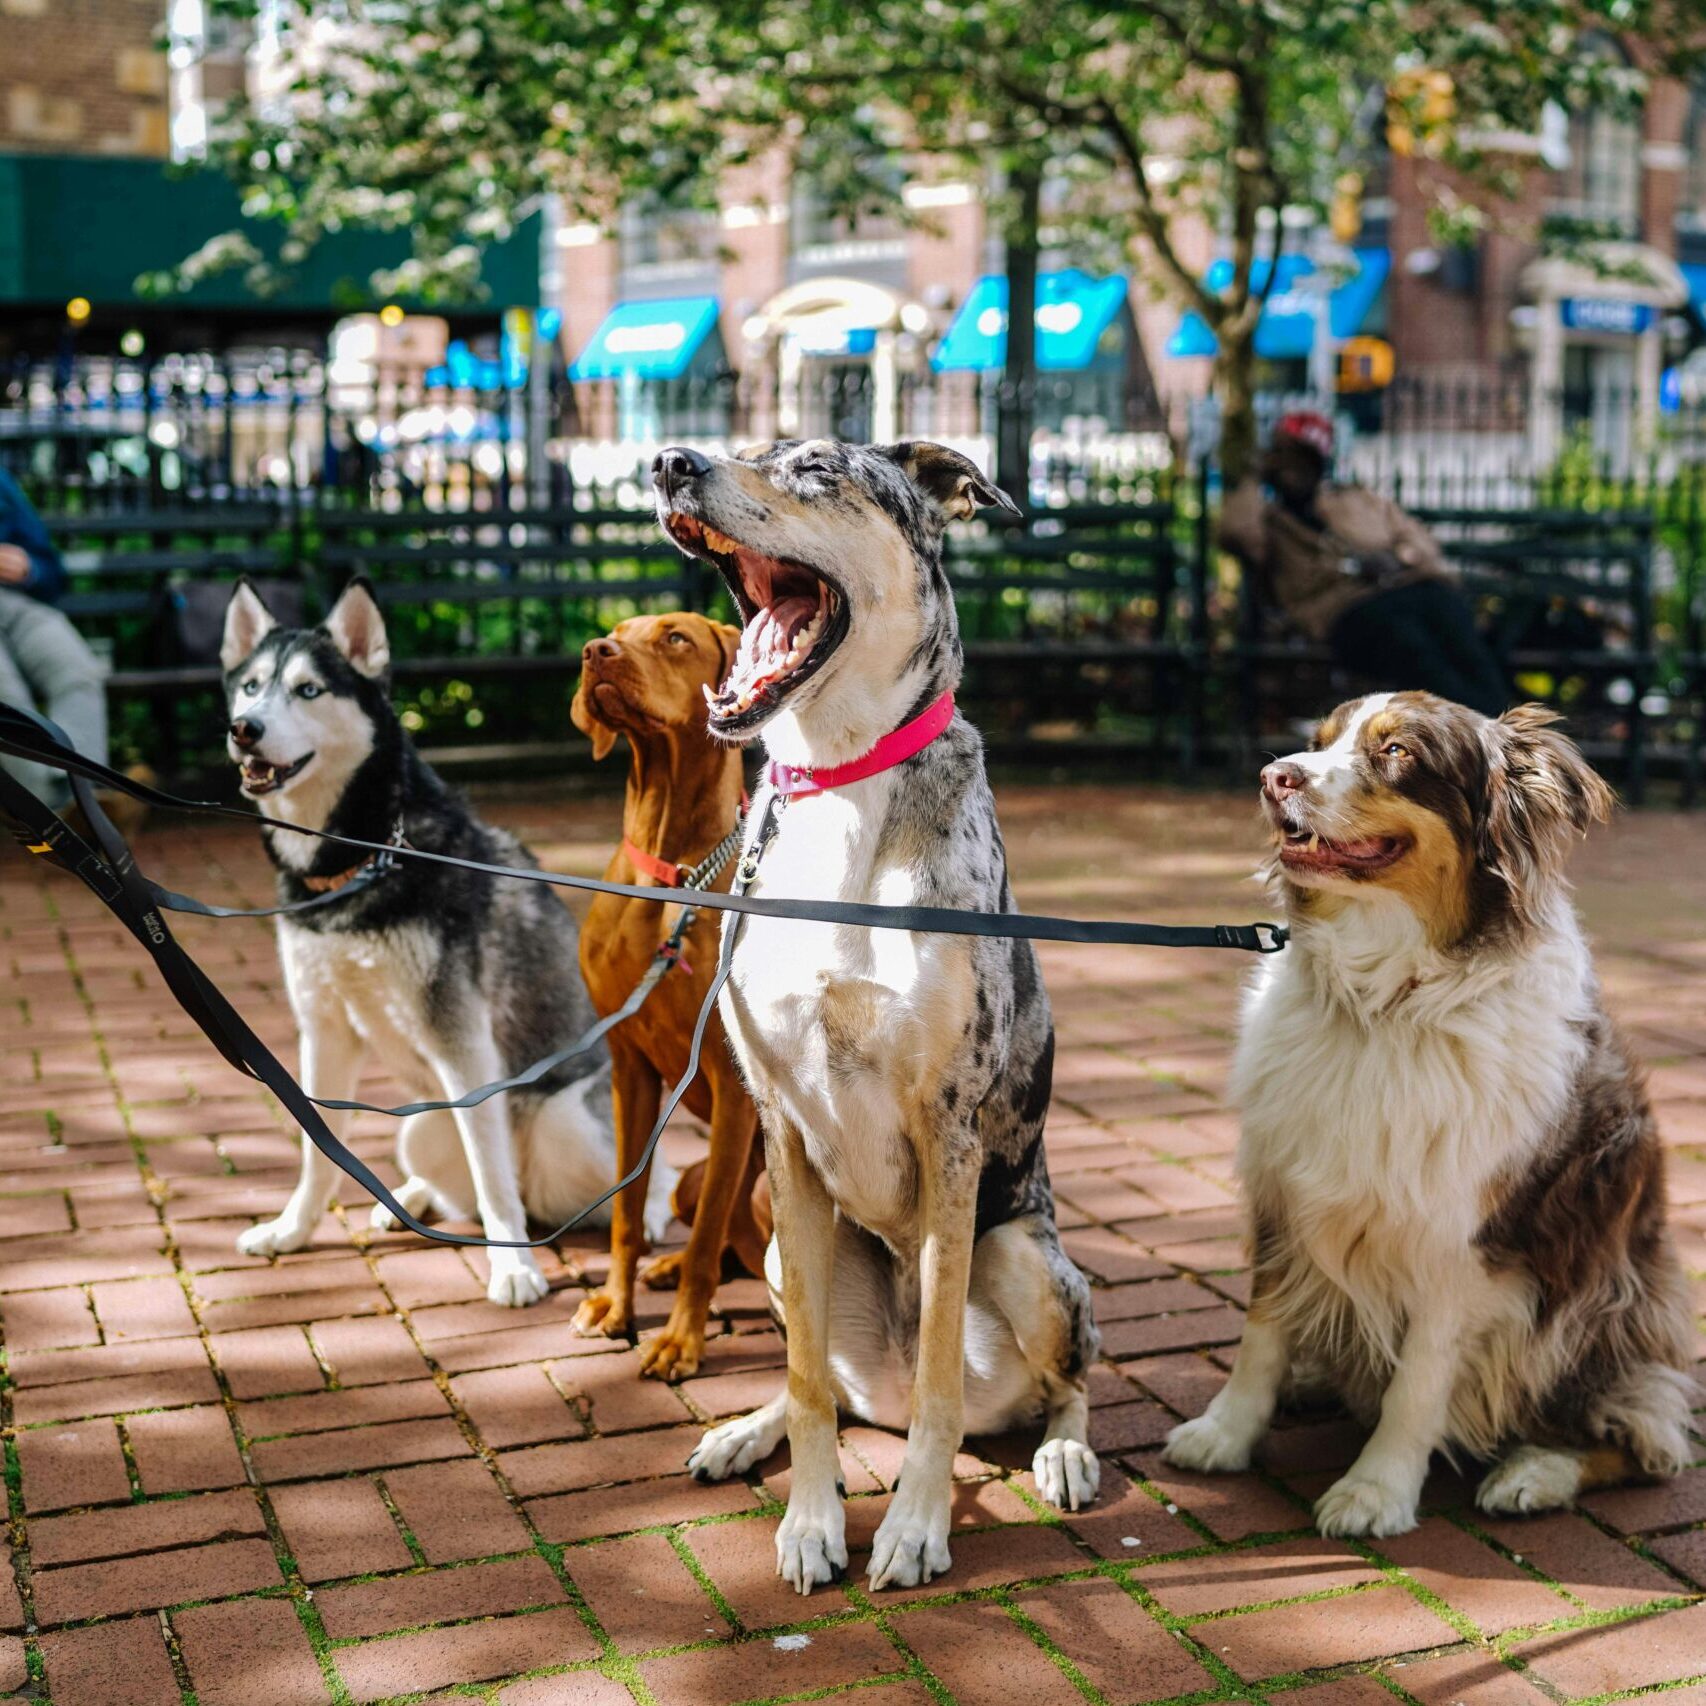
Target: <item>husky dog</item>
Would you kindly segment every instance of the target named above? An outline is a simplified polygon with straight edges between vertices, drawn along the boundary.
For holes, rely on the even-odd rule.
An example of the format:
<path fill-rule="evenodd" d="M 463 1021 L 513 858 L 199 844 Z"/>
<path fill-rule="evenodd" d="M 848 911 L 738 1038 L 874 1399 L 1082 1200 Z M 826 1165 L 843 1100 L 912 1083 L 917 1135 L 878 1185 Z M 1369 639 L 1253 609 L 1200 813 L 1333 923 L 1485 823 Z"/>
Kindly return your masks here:
<path fill-rule="evenodd" d="M 577 930 L 569 914 L 545 886 L 403 858 L 346 899 L 278 920 L 278 938 L 288 996 L 299 1027 L 303 1084 L 315 1096 L 353 1100 L 365 1058 L 373 1053 L 414 1100 L 449 1100 L 523 1068 L 585 1031 L 595 1018 L 578 970 Z M 229 715 L 228 752 L 267 826 L 262 834 L 286 904 L 338 892 L 370 863 L 346 848 L 270 825 L 292 824 L 494 864 L 535 865 L 517 840 L 482 823 L 418 756 L 388 700 L 388 637 L 367 583 L 355 580 L 319 628 L 283 629 L 248 582 L 240 583 L 227 609 L 221 653 Z M 489 1239 L 523 1239 L 529 1220 L 558 1224 L 614 1182 L 615 1164 L 608 1057 L 602 1045 L 566 1063 L 538 1084 L 465 1110 L 422 1113 L 401 1122 L 396 1153 L 406 1180 L 395 1193 L 410 1213 L 478 1220 Z M 303 1136 L 301 1176 L 282 1214 L 241 1234 L 238 1249 L 260 1257 L 299 1249 L 310 1240 L 333 1196 L 337 1169 Z M 487 1296 L 501 1305 L 526 1306 L 546 1294 L 548 1283 L 531 1250 L 493 1248 Z M 655 1166 L 646 1221 L 659 1232 L 666 1223 L 673 1171 Z M 349 1115 L 328 1111 L 326 1121 L 342 1137 Z M 376 1205 L 372 1223 L 384 1231 L 397 1223 Z"/>
<path fill-rule="evenodd" d="M 1031 942 L 859 929 L 750 917 L 740 938 L 720 1012 L 762 1119 L 777 1232 L 766 1267 L 788 1335 L 788 1389 L 753 1414 L 710 1431 L 689 1463 L 705 1479 L 741 1471 L 790 1438 L 793 1488 L 778 1534 L 778 1572 L 803 1594 L 848 1564 L 837 1464 L 837 1409 L 908 1432 L 904 1474 L 872 1548 L 872 1586 L 916 1586 L 948 1568 L 952 1461 L 964 1435 L 1046 1423 L 1033 1468 L 1043 1496 L 1076 1509 L 1096 1494 L 1099 1466 L 1087 1443 L 1087 1373 L 1099 1349 L 1086 1282 L 1059 1245 L 1043 1142 L 1054 1046 L 1050 1007 Z M 711 733 L 729 741 L 762 734 L 773 762 L 818 775 L 867 753 L 957 685 L 963 657 L 940 543 L 946 522 L 986 505 L 1011 506 L 964 456 L 927 442 L 865 447 L 823 441 L 779 444 L 729 460 L 666 449 L 653 467 L 660 520 L 677 543 L 721 570 L 745 625 L 729 679 L 709 697 Z M 907 761 L 786 805 L 752 893 L 1012 912 L 1004 851 L 977 733 L 959 716 Z M 766 822 L 775 780 L 754 800 L 751 822 Z"/>

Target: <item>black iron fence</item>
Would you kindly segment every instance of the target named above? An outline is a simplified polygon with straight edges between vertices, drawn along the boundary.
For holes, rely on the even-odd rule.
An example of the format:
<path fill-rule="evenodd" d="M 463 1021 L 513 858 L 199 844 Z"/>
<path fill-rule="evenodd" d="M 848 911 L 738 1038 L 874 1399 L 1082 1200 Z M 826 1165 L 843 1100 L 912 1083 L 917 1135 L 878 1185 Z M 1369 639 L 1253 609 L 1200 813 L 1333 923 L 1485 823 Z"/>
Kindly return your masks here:
<path fill-rule="evenodd" d="M 669 604 L 714 604 L 721 594 L 658 537 L 647 507 L 647 466 L 657 443 L 676 438 L 727 446 L 793 429 L 937 436 L 985 456 L 1003 398 L 998 375 L 907 375 L 878 398 L 869 371 L 807 372 L 788 396 L 779 381 L 690 380 L 644 398 L 615 384 L 557 386 L 538 394 L 426 387 L 418 375 L 381 373 L 340 385 L 310 358 L 278 351 L 263 359 L 88 364 L 67 375 L 14 368 L 0 391 L 0 456 L 53 518 L 75 572 L 74 614 L 111 660 L 122 745 L 189 766 L 206 756 L 216 719 L 208 633 L 235 573 L 257 574 L 311 616 L 356 568 L 376 578 L 388 605 L 407 717 L 429 743 L 474 754 L 577 750 L 565 713 L 581 644 L 624 615 Z M 1655 399 L 1605 381 L 1540 396 L 1520 378 L 1394 386 L 1374 399 L 1339 399 L 1337 476 L 1374 486 L 1425 517 L 1469 572 L 1485 623 L 1500 638 L 1524 689 L 1567 707 L 1608 765 L 1629 777 L 1698 771 L 1706 628 L 1706 413 L 1674 377 Z M 1041 413 L 1031 446 L 1032 523 L 1020 533 L 971 528 L 955 535 L 953 569 L 972 664 L 968 688 L 998 746 L 1146 753 L 1153 768 L 1189 771 L 1224 757 L 1231 766 L 1351 684 L 1293 637 L 1269 636 L 1253 651 L 1247 586 L 1211 540 L 1221 480 L 1200 450 L 1213 442 L 1212 407 L 1196 402 L 1108 418 Z M 1264 422 L 1303 399 L 1272 391 L 1262 400 Z"/>

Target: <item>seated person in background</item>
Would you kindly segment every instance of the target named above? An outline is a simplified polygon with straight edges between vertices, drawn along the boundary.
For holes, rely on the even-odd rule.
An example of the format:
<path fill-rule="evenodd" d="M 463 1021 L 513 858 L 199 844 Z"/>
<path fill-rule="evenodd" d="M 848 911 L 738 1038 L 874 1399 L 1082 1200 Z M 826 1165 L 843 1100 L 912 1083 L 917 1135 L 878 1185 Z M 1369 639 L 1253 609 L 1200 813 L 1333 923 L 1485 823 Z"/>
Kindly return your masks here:
<path fill-rule="evenodd" d="M 1511 692 L 1505 674 L 1476 629 L 1474 614 L 1433 537 L 1394 502 L 1358 486 L 1332 484 L 1325 478 L 1333 453 L 1333 424 L 1320 414 L 1296 411 L 1281 418 L 1255 475 L 1244 480 L 1225 499 L 1219 525 L 1220 545 L 1263 579 L 1266 592 L 1296 629 L 1328 644 L 1340 665 L 1391 690 L 1423 689 L 1495 717 L 1509 706 Z"/>
<path fill-rule="evenodd" d="M 0 468 L 0 700 L 39 709 L 61 727 L 71 744 L 80 752 L 104 764 L 108 761 L 107 713 L 102 665 L 69 620 L 54 607 L 67 589 L 67 573 L 41 519 L 12 477 Z M 43 801 L 63 813 L 70 804 L 70 787 L 63 773 L 24 760 L 5 757 L 0 763 Z M 145 809 L 127 797 L 100 796 L 122 832 L 129 834 L 138 826 Z M 148 773 L 137 770 L 139 779 L 151 779 Z"/>

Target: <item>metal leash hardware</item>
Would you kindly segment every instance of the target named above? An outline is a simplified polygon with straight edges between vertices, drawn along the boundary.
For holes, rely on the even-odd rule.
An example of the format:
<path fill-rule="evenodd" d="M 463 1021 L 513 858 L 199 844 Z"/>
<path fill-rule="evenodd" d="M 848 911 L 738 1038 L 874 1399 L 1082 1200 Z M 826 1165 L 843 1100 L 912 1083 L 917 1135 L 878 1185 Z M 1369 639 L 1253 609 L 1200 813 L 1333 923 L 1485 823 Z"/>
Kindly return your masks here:
<path fill-rule="evenodd" d="M 738 813 L 735 825 L 702 860 L 687 869 L 677 866 L 678 884 L 683 891 L 701 891 L 708 888 L 725 867 L 729 859 L 740 846 L 744 834 L 746 813 L 744 806 Z M 658 952 L 658 957 L 666 959 L 669 965 L 686 965 L 681 945 L 701 909 L 694 905 L 683 905 L 676 923 Z"/>

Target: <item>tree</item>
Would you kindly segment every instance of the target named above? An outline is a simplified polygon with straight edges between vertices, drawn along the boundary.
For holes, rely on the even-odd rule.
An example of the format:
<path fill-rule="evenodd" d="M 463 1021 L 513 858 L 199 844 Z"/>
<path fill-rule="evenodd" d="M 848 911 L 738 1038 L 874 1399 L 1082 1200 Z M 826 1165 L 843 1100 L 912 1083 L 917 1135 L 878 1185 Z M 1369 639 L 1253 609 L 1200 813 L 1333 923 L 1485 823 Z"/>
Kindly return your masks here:
<path fill-rule="evenodd" d="M 1643 39 L 1648 69 L 1682 59 L 1702 40 L 1692 0 L 1196 0 L 860 0 L 491 0 L 473 13 L 461 0 L 278 0 L 266 9 L 278 76 L 266 99 L 231 117 L 220 155 L 246 188 L 246 211 L 289 223 L 286 260 L 341 223 L 392 223 L 413 232 L 415 261 L 383 285 L 422 292 L 467 279 L 478 239 L 502 235 L 540 194 L 559 195 L 574 218 L 609 219 L 622 198 L 645 190 L 686 193 L 714 206 L 719 178 L 771 149 L 813 139 L 818 155 L 843 162 L 832 188 L 847 206 L 893 194 L 892 184 L 859 164 L 894 149 L 929 155 L 1009 187 L 1002 216 L 1017 263 L 1010 312 L 1009 363 L 1023 374 L 1032 340 L 1030 289 L 1043 220 L 1078 238 L 1099 238 L 1213 330 L 1227 472 L 1243 468 L 1254 444 L 1254 343 L 1286 217 L 1327 211 L 1350 169 L 1390 137 L 1426 161 L 1438 216 L 1463 230 L 1525 169 L 1508 138 L 1536 133 L 1547 101 L 1637 100 L 1646 75 L 1575 50 L 1591 27 Z M 1231 270 L 1227 288 L 1213 292 L 1183 256 L 1193 221 L 1220 235 Z M 1075 193 L 1053 212 L 1038 193 L 1049 172 L 1070 179 Z M 220 11 L 255 17 L 258 0 L 215 0 Z"/>

